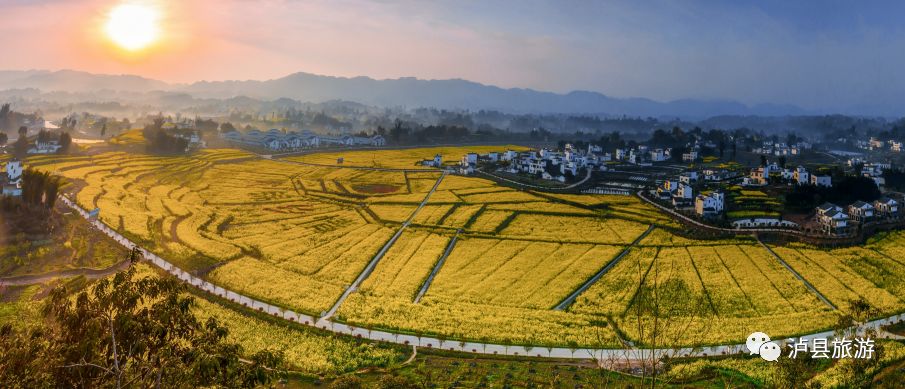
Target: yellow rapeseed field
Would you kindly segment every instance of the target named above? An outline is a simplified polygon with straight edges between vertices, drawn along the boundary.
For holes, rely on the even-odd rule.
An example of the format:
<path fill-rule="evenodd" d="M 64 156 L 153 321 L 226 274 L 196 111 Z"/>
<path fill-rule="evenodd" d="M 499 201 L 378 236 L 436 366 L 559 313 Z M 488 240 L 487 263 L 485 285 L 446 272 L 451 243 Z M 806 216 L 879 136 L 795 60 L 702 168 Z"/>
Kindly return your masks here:
<path fill-rule="evenodd" d="M 692 344 L 738 342 L 755 329 L 779 338 L 829 328 L 854 299 L 865 299 L 882 315 L 905 310 L 905 259 L 905 232 L 880 235 L 863 247 L 824 250 L 797 244 L 772 249 L 840 309 L 832 312 L 765 249 L 748 239 L 698 240 L 676 236 L 678 224 L 634 196 L 554 194 L 511 189 L 482 178 L 448 175 L 362 285 L 341 306 L 336 317 L 352 324 L 461 339 L 545 345 L 619 346 L 618 334 L 640 343 L 646 341 L 639 329 L 652 324 L 650 297 L 655 288 L 665 288 L 679 305 L 677 322 L 706 335 L 687 340 Z M 88 156 L 31 156 L 26 163 L 69 179 L 73 198 L 86 209 L 100 208 L 100 220 L 187 270 L 195 270 L 216 284 L 273 304 L 316 315 L 330 308 L 421 203 L 442 174 L 434 168 L 415 172 L 364 170 L 262 159 L 238 149 L 213 149 L 186 156 L 154 156 L 112 151 Z M 506 150 L 502 147 L 462 147 L 454 148 L 360 151 L 305 155 L 292 160 L 333 165 L 341 155 L 345 166 L 415 167 L 415 162 L 441 152 L 449 162 L 470 151 Z M 652 224 L 658 226 L 563 312 L 552 309 L 616 257 Z M 414 296 L 457 233 L 458 240 L 421 302 L 413 303 Z"/>

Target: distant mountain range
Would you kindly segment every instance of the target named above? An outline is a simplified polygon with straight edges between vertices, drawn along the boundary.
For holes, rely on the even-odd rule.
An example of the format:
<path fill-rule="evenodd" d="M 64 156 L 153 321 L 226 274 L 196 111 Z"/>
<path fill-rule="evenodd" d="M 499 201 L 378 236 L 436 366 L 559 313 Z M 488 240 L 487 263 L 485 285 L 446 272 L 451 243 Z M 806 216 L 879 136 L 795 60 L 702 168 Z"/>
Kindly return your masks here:
<path fill-rule="evenodd" d="M 776 105 L 770 104 L 750 106 L 732 100 L 710 100 L 684 99 L 667 102 L 660 102 L 645 98 L 618 98 L 591 91 L 576 91 L 564 94 L 517 88 L 507 89 L 459 79 L 441 80 L 424 80 L 413 78 L 378 80 L 366 77 L 347 78 L 298 73 L 277 79 L 261 81 L 202 81 L 189 84 L 173 84 L 133 75 L 102 75 L 70 70 L 52 71 L 33 70 L 29 71 L 0 71 L 0 90 L 33 88 L 48 92 L 93 93 L 108 91 L 139 93 L 157 91 L 185 93 L 197 98 L 227 99 L 242 96 L 267 100 L 286 98 L 315 103 L 333 100 L 347 100 L 380 107 L 431 107 L 444 109 L 495 110 L 511 113 L 555 113 L 697 118 L 725 115 L 781 116 L 807 114 L 805 110 L 792 105 Z"/>

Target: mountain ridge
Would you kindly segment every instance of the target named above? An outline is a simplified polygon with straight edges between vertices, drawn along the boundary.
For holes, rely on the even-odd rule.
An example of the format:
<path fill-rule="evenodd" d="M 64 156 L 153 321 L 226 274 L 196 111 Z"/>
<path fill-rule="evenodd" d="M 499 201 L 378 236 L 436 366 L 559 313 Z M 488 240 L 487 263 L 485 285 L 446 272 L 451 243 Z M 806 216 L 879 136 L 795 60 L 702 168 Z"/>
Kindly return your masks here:
<path fill-rule="evenodd" d="M 701 99 L 687 98 L 664 102 L 642 97 L 613 97 L 596 91 L 580 90 L 558 93 L 527 88 L 504 88 L 462 79 L 421 79 L 410 77 L 391 79 L 375 79 L 367 76 L 347 77 L 319 75 L 305 72 L 296 72 L 283 77 L 266 80 L 199 81 L 188 84 L 175 84 L 130 74 L 97 74 L 67 69 L 55 71 L 38 70 L 16 71 L 0 71 L 0 90 L 36 88 L 43 91 L 80 92 L 95 92 L 101 90 L 132 92 L 163 91 L 185 93 L 198 98 L 216 98 L 225 99 L 242 96 L 271 100 L 286 98 L 312 102 L 347 100 L 380 107 L 431 107 L 443 109 L 494 110 L 511 113 L 601 114 L 639 116 L 671 116 L 689 118 L 700 118 L 722 115 L 746 115 L 779 116 L 805 114 L 805 109 L 789 104 L 767 104 L 749 105 L 728 99 Z"/>

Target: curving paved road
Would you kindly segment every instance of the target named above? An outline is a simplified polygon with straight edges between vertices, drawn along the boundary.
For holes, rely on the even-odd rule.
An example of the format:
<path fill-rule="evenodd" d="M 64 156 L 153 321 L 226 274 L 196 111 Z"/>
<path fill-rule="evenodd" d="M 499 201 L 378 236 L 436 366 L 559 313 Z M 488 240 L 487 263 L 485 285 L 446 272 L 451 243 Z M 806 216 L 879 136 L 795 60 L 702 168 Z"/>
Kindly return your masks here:
<path fill-rule="evenodd" d="M 213 284 L 194 276 L 145 249 L 132 242 L 100 221 L 91 221 L 95 227 L 128 249 L 138 247 L 144 257 L 156 266 L 194 287 L 253 309 L 290 321 L 337 333 L 378 341 L 414 346 L 491 355 L 525 356 L 566 359 L 593 359 L 599 361 L 632 360 L 649 360 L 651 355 L 662 356 L 708 356 L 728 354 L 738 354 L 748 352 L 743 344 L 710 346 L 697 348 L 674 348 L 644 349 L 634 348 L 612 349 L 578 348 L 535 346 L 521 346 L 442 339 L 431 337 L 402 334 L 379 330 L 371 330 L 295 312 L 265 303 Z M 875 320 L 848 329 L 855 333 L 862 333 L 869 329 L 881 332 L 880 327 L 905 320 L 905 313 Z M 61 194 L 61 201 L 88 220 L 88 212 Z M 808 338 L 831 338 L 835 336 L 835 331 L 824 331 L 804 336 Z M 795 338 L 773 340 L 782 345 L 794 342 Z"/>

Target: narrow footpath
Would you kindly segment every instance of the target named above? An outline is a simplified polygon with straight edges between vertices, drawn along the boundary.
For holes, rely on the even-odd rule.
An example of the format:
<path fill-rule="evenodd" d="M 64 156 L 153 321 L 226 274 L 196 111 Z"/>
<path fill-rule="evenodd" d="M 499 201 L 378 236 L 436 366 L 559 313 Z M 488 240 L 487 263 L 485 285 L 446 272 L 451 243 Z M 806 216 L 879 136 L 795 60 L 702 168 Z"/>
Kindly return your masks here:
<path fill-rule="evenodd" d="M 421 298 L 426 294 L 433 280 L 442 267 L 446 259 L 452 251 L 455 246 L 457 240 L 461 229 L 458 229 L 455 236 L 452 238 L 443 254 L 438 260 L 428 277 L 423 284 L 413 302 L 416 304 L 420 302 Z"/>
<path fill-rule="evenodd" d="M 652 232 L 657 226 L 652 225 L 640 235 L 618 255 L 609 262 L 593 276 L 556 306 L 555 305 L 554 310 L 562 311 L 566 309 L 583 293 L 601 278 L 605 274 L 611 269 L 624 257 L 629 253 L 631 249 Z"/>
<path fill-rule="evenodd" d="M 130 265 L 130 261 L 127 259 L 104 269 L 91 269 L 85 268 L 62 270 L 39 274 L 4 277 L 0 277 L 0 286 L 18 286 L 44 283 L 59 278 L 65 278 L 83 276 L 88 279 L 97 279 L 106 277 L 125 269 Z"/>
<path fill-rule="evenodd" d="M 406 220 L 391 238 L 372 259 L 356 279 L 343 293 L 331 308 L 321 319 L 326 321 L 333 316 L 342 304 L 361 284 L 373 271 L 379 262 L 396 241 L 418 213 L 427 203 L 430 197 L 436 190 L 442 181 L 447 176 L 444 172 L 438 179 L 419 205 Z"/>

